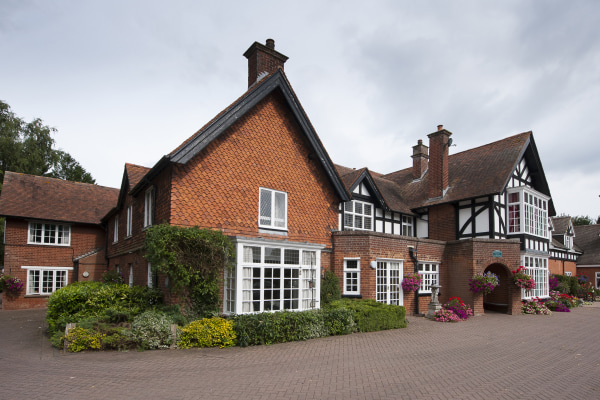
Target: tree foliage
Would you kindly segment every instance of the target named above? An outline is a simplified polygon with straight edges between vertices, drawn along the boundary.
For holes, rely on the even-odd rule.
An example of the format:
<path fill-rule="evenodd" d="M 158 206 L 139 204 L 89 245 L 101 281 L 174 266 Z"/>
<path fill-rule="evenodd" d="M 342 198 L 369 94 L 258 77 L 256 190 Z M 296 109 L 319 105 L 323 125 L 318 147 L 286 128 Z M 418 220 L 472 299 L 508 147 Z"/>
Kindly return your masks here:
<path fill-rule="evenodd" d="M 28 123 L 14 114 L 8 104 L 0 101 L 0 171 L 3 177 L 4 171 L 10 171 L 36 175 L 52 177 L 79 182 L 90 183 L 96 183 L 91 175 L 74 159 L 68 153 L 54 148 L 55 142 L 53 135 L 57 129 L 44 125 L 41 119 L 37 118 Z"/>
<path fill-rule="evenodd" d="M 169 279 L 170 288 L 194 311 L 201 316 L 217 311 L 219 297 L 220 279 L 225 268 L 233 268 L 234 246 L 230 239 L 221 232 L 195 227 L 181 227 L 162 224 L 150 227 L 146 232 L 145 245 L 146 258 L 151 264 L 153 270 L 166 275 Z"/>
<path fill-rule="evenodd" d="M 585 216 L 581 215 L 583 216 L 575 216 L 571 218 L 572 222 L 574 226 L 591 225 L 591 224 L 600 223 L 600 216 L 595 220 L 589 216 Z"/>

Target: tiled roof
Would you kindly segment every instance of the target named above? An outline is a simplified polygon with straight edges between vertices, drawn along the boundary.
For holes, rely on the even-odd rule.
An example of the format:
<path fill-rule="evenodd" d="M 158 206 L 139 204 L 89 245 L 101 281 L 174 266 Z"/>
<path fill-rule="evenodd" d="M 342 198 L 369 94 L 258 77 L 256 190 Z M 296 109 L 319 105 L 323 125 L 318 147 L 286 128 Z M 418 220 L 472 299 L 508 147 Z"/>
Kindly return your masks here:
<path fill-rule="evenodd" d="M 575 239 L 574 237 L 575 244 L 583 250 L 584 254 L 578 258 L 577 263 L 579 265 L 600 265 L 600 225 L 596 224 L 590 225 L 574 226 L 575 232 Z"/>
<path fill-rule="evenodd" d="M 430 200 L 428 196 L 428 182 L 430 173 L 426 173 L 421 180 L 413 181 L 412 168 L 405 169 L 382 176 L 382 178 L 395 182 L 401 189 L 400 195 L 412 209 L 416 208 L 468 199 L 502 192 L 512 172 L 523 155 L 530 140 L 531 132 L 525 132 L 499 141 L 451 155 L 448 160 L 449 189 L 444 197 Z"/>
<path fill-rule="evenodd" d="M 400 187 L 395 183 L 381 177 L 382 175 L 376 172 L 371 171 L 366 168 L 356 169 L 346 167 L 336 164 L 335 167 L 343 182 L 347 190 L 350 192 L 352 187 L 357 181 L 363 173 L 367 172 L 371 177 L 377 189 L 383 198 L 387 206 L 392 210 L 406 214 L 413 215 L 413 213 L 402 199 L 400 195 Z"/>
<path fill-rule="evenodd" d="M 150 168 L 128 163 L 125 163 L 125 171 L 126 171 L 129 183 L 129 188 L 126 189 L 129 190 L 136 186 L 150 170 Z"/>
<path fill-rule="evenodd" d="M 554 227 L 553 234 L 556 235 L 562 235 L 566 234 L 571 220 L 571 217 L 567 216 L 564 216 L 560 217 L 553 217 L 552 219 L 552 223 Z"/>
<path fill-rule="evenodd" d="M 116 204 L 119 191 L 117 189 L 84 183 L 80 183 L 57 179 L 10 172 L 6 171 L 4 178 L 2 192 L 0 196 L 0 215 L 25 218 L 58 221 L 95 224 L 99 224 L 103 216 Z"/>

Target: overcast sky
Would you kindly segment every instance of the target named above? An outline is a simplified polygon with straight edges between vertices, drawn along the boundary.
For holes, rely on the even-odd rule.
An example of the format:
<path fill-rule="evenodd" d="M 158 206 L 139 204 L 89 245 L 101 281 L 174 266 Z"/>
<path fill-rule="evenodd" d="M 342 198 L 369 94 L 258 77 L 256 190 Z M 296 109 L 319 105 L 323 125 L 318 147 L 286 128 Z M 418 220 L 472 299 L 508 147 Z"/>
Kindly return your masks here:
<path fill-rule="evenodd" d="M 441 124 L 453 133 L 452 154 L 532 130 L 558 214 L 600 216 L 600 165 L 598 132 L 600 121 L 600 0 L 492 1 L 310 1 L 156 1 L 146 0 L 58 1 L 0 0 L 0 99 L 8 103 L 17 115 L 29 121 L 36 117 L 58 130 L 55 138 L 59 147 L 73 155 L 101 185 L 120 187 L 125 161 L 150 167 L 247 90 L 247 60 L 242 55 L 253 42 L 274 38 L 276 49 L 289 57 L 285 72 L 334 163 L 386 173 L 412 166 L 411 147 Z"/>

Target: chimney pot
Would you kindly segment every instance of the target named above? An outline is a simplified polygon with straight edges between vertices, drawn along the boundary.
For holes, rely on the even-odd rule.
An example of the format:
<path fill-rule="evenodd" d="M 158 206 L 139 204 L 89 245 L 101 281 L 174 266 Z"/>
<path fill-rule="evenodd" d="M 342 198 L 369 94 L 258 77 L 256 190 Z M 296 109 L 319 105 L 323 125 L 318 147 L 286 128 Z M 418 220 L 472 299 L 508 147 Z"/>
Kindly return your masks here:
<path fill-rule="evenodd" d="M 266 46 L 271 49 L 275 49 L 275 43 L 273 39 L 267 39 L 266 42 Z"/>
<path fill-rule="evenodd" d="M 443 129 L 443 124 L 442 126 L 441 124 L 437 126 L 437 130 L 440 131 Z"/>

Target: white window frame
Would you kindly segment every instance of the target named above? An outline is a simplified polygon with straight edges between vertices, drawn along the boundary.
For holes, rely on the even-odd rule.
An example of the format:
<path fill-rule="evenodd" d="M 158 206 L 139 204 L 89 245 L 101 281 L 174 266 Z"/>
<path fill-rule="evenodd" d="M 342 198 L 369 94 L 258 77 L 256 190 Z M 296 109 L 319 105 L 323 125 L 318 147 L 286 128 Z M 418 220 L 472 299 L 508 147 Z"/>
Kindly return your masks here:
<path fill-rule="evenodd" d="M 128 284 L 131 289 L 133 286 L 133 280 L 134 276 L 133 265 L 131 264 L 129 264 L 129 280 Z"/>
<path fill-rule="evenodd" d="M 404 236 L 408 236 L 413 237 L 414 235 L 414 217 L 410 216 L 402 215 L 402 233 L 400 233 Z"/>
<path fill-rule="evenodd" d="M 596 289 L 600 289 L 600 272 L 595 272 L 595 285 Z"/>
<path fill-rule="evenodd" d="M 71 225 L 40 222 L 29 222 L 28 235 L 28 244 L 39 245 L 62 246 L 70 246 L 71 230 Z M 40 241 L 36 241 L 38 237 Z M 55 242 L 50 242 L 51 239 Z M 60 234 L 62 231 L 62 237 Z"/>
<path fill-rule="evenodd" d="M 147 285 L 149 288 L 153 288 L 153 276 L 152 271 L 151 264 L 152 263 L 148 262 L 147 269 Z"/>
<path fill-rule="evenodd" d="M 507 228 L 509 234 L 527 234 L 547 239 L 549 237 L 548 212 L 549 202 L 550 198 L 527 187 L 518 187 L 507 191 Z M 511 201 L 511 194 L 518 194 L 518 201 Z M 514 225 L 518 218 L 518 227 Z"/>
<path fill-rule="evenodd" d="M 570 271 L 565 271 L 565 276 L 570 276 L 568 277 L 572 276 L 572 272 Z"/>
<path fill-rule="evenodd" d="M 39 296 L 44 296 L 49 295 L 68 284 L 69 271 L 73 269 L 72 267 L 31 266 L 22 266 L 21 269 L 27 270 L 26 295 Z M 45 285 L 45 282 L 48 282 L 52 285 Z"/>
<path fill-rule="evenodd" d="M 258 225 L 261 228 L 280 230 L 287 230 L 288 226 L 288 193 L 267 188 L 261 187 L 259 188 Z"/>
<path fill-rule="evenodd" d="M 535 297 L 544 298 L 549 297 L 549 280 L 548 257 L 544 257 L 528 255 L 523 255 L 521 259 L 522 264 L 525 268 L 525 273 L 533 278 L 536 283 L 536 288 L 530 290 L 522 289 L 522 299 L 530 299 Z"/>
<path fill-rule="evenodd" d="M 113 243 L 117 243 L 118 242 L 119 228 L 119 215 L 115 215 L 114 223 L 113 236 Z"/>
<path fill-rule="evenodd" d="M 133 212 L 132 207 L 131 205 L 127 207 L 127 211 L 126 232 L 126 237 L 131 237 L 132 235 L 132 220 Z"/>
<path fill-rule="evenodd" d="M 440 273 L 439 268 L 440 262 L 418 262 L 418 272 L 421 277 L 421 284 L 419 290 L 419 294 L 430 294 L 432 291 L 430 286 L 435 284 L 439 285 L 439 275 Z"/>
<path fill-rule="evenodd" d="M 374 231 L 374 216 L 375 206 L 371 203 L 358 200 L 352 200 L 347 202 L 343 203 L 343 214 L 344 230 L 353 230 Z"/>
<path fill-rule="evenodd" d="M 360 295 L 360 274 L 361 270 L 360 265 L 360 258 L 345 258 L 343 262 L 344 275 L 343 290 L 343 295 Z"/>
<path fill-rule="evenodd" d="M 302 311 L 320 308 L 320 252 L 326 246 L 306 243 L 295 243 L 287 242 L 283 244 L 278 241 L 242 238 L 236 238 L 236 254 L 237 262 L 235 267 L 225 272 L 223 310 L 224 314 L 249 314 L 263 312 L 292 311 Z M 278 253 L 272 250 L 279 250 L 279 258 L 275 257 Z"/>
<path fill-rule="evenodd" d="M 144 201 L 144 228 L 148 227 L 153 225 L 154 199 L 154 188 L 150 188 L 145 192 Z"/>

